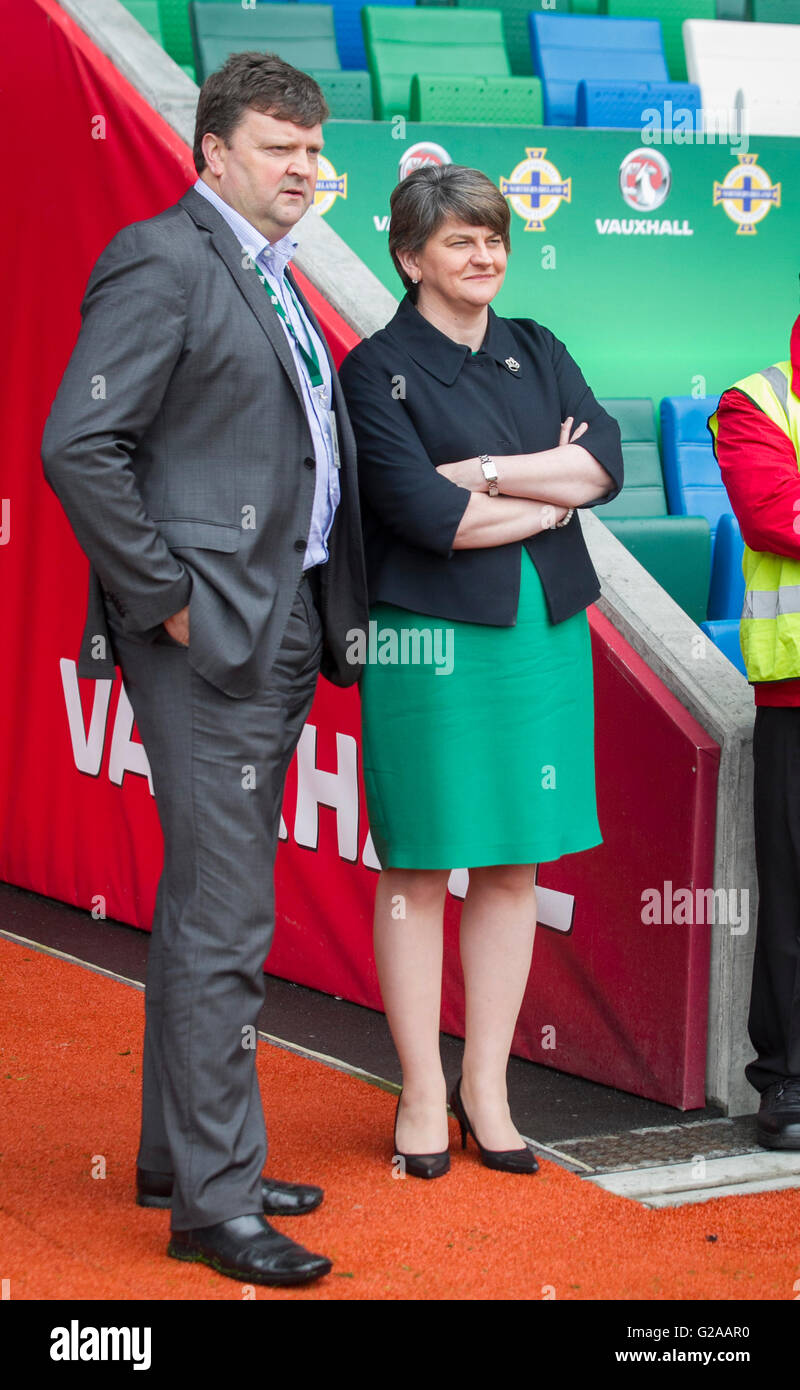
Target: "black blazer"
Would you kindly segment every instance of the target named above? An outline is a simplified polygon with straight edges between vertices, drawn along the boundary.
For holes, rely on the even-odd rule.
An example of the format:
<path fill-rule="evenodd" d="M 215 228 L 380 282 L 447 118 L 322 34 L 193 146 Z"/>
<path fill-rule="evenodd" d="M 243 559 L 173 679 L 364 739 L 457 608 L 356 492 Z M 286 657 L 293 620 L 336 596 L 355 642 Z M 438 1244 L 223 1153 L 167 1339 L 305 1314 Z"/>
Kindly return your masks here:
<path fill-rule="evenodd" d="M 549 529 L 525 540 L 488 548 L 452 550 L 454 536 L 471 494 L 435 471 L 437 465 L 485 453 L 495 456 L 542 451 L 557 446 L 561 422 L 569 416 L 590 426 L 580 440 L 614 479 L 614 488 L 598 501 L 611 501 L 623 486 L 623 467 L 619 425 L 598 403 L 566 348 L 550 331 L 532 320 L 499 318 L 490 307 L 487 335 L 476 357 L 427 322 L 406 295 L 389 325 L 355 347 L 341 365 L 340 378 L 357 444 L 370 603 L 383 601 L 433 616 L 503 626 L 516 623 L 522 544 L 536 565 L 552 622 L 559 622 L 586 608 L 601 592 L 576 515 L 566 527 Z"/>

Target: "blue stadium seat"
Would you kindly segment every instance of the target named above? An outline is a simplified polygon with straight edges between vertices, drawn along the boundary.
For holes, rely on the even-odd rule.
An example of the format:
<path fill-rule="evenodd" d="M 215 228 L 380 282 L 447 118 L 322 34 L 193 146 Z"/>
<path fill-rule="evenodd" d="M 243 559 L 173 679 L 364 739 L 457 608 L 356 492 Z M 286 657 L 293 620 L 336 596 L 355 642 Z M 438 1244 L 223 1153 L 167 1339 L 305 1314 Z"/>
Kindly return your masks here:
<path fill-rule="evenodd" d="M 740 633 L 739 619 L 727 619 L 700 623 L 701 629 L 719 649 L 726 658 L 746 677 L 746 670 L 742 656 L 739 633 Z"/>
<path fill-rule="evenodd" d="M 661 129 L 666 126 L 665 103 L 669 100 L 671 113 L 670 126 L 678 123 L 677 112 L 689 111 L 692 115 L 692 128 L 698 128 L 695 113 L 700 110 L 702 99 L 699 86 L 691 83 L 662 83 L 616 82 L 583 79 L 579 82 L 577 90 L 576 125 L 582 127 L 596 127 L 627 129 L 653 128 L 653 118 L 644 114 L 656 110 L 661 112 Z M 687 128 L 684 118 L 681 129 Z"/>
<path fill-rule="evenodd" d="M 708 519 L 714 538 L 719 518 L 730 511 L 730 504 L 713 451 L 712 439 L 707 426 L 708 418 L 717 407 L 719 396 L 699 398 L 691 397 L 668 397 L 661 402 L 662 460 L 667 496 L 671 513 L 681 515 L 703 515 Z"/>
<path fill-rule="evenodd" d="M 546 125 L 575 126 L 578 83 L 583 79 L 606 81 L 668 83 L 670 79 L 665 58 L 660 21 L 656 19 L 641 20 L 595 16 L 546 14 L 531 12 L 529 18 L 534 73 L 542 79 Z"/>
<path fill-rule="evenodd" d="M 742 610 L 745 588 L 742 561 L 744 545 L 738 521 L 731 512 L 721 515 L 717 527 L 708 608 L 708 619 L 739 619 Z"/>

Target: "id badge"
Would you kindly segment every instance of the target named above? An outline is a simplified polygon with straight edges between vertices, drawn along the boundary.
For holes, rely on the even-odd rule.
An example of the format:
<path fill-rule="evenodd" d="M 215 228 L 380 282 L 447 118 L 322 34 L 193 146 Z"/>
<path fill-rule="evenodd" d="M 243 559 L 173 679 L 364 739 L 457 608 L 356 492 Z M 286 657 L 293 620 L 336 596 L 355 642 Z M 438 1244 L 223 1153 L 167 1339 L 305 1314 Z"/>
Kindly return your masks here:
<path fill-rule="evenodd" d="M 335 411 L 332 409 L 328 411 L 328 417 L 330 426 L 333 451 L 334 464 L 337 469 L 341 469 L 341 462 L 337 424 Z"/>

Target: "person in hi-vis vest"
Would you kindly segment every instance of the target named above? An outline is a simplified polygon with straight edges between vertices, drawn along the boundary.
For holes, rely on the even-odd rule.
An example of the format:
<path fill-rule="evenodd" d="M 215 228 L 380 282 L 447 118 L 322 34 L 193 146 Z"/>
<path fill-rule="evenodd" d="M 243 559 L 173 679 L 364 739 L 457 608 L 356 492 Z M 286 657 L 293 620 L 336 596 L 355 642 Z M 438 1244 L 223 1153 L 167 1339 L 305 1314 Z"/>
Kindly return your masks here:
<path fill-rule="evenodd" d="M 762 1094 L 757 1122 L 758 1143 L 772 1149 L 800 1149 L 800 762 L 800 316 L 791 332 L 790 359 L 751 374 L 726 390 L 709 422 L 719 468 L 745 542 L 743 563 L 745 594 L 739 635 L 748 679 L 753 686 L 756 709 L 753 744 L 755 848 L 760 897 L 749 1020 L 749 1036 L 758 1056 L 745 1068 L 749 1081 Z"/>

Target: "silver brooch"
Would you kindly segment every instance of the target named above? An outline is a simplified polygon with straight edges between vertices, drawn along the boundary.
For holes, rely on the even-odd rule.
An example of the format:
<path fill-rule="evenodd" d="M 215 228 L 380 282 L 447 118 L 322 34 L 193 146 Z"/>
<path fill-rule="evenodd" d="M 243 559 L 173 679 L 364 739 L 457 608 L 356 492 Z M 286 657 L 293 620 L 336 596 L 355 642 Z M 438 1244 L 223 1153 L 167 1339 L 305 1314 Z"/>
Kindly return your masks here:
<path fill-rule="evenodd" d="M 505 358 L 505 365 L 513 372 L 518 372 L 520 369 L 520 365 L 515 358 L 511 357 Z"/>

